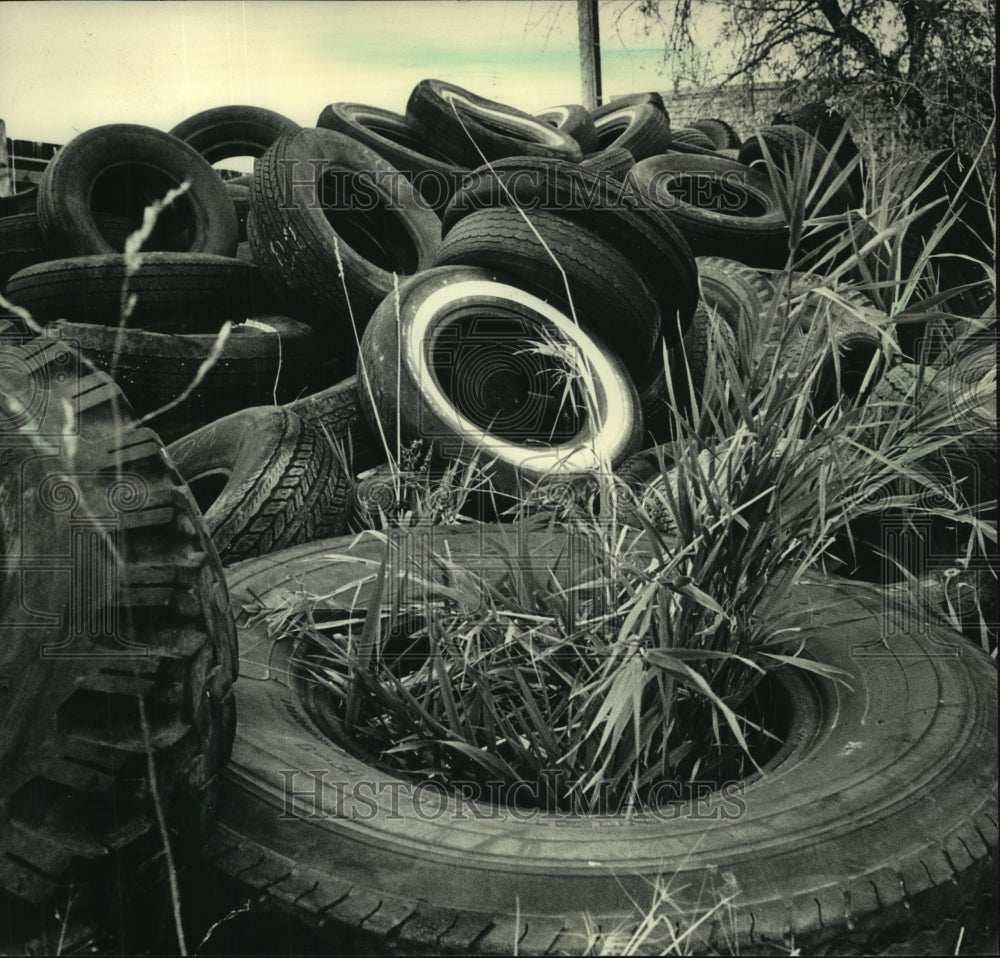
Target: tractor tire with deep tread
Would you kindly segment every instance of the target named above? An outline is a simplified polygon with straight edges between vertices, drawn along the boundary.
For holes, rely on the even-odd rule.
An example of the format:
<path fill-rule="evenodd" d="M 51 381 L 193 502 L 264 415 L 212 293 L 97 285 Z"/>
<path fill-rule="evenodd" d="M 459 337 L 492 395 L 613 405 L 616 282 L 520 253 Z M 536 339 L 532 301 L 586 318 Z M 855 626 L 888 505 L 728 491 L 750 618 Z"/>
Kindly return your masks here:
<path fill-rule="evenodd" d="M 67 345 L 42 337 L 17 348 L 0 348 L 0 425 L 6 462 L 0 474 L 0 533 L 7 557 L 0 611 L 5 633 L 0 691 L 0 887 L 0 937 L 5 951 L 55 954 L 63 933 L 59 915 L 112 930 L 117 953 L 142 953 L 154 944 L 171 909 L 163 842 L 169 839 L 183 897 L 190 895 L 185 876 L 203 848 L 235 730 L 236 636 L 219 560 L 189 492 L 153 431 L 136 426 L 122 394 L 104 373 L 89 371 Z M 166 836 L 157 827 L 158 809 L 165 815 Z"/>

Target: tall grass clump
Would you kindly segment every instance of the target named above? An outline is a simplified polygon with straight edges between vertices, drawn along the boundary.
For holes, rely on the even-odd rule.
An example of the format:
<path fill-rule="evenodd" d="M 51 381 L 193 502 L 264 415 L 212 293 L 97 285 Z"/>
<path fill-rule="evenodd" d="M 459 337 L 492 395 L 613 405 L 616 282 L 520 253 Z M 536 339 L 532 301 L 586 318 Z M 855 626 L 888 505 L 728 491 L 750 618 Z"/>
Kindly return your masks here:
<path fill-rule="evenodd" d="M 479 781 L 497 799 L 578 811 L 626 811 L 651 800 L 656 783 L 722 782 L 757 772 L 785 728 L 768 673 L 791 666 L 840 682 L 845 678 L 809 655 L 809 623 L 790 611 L 794 592 L 806 581 L 827 589 L 829 606 L 838 602 L 834 580 L 818 574 L 850 562 L 854 522 L 891 511 L 961 522 L 984 549 L 996 539 L 995 525 L 940 463 L 969 438 L 949 403 L 916 404 L 908 397 L 870 397 L 884 371 L 900 359 L 893 330 L 907 309 L 942 312 L 934 295 L 915 303 L 910 277 L 891 272 L 913 211 L 882 207 L 818 216 L 851 169 L 807 179 L 810 157 L 772 180 L 791 227 L 788 263 L 747 358 L 715 350 L 698 391 L 669 376 L 672 444 L 646 452 L 646 482 L 628 484 L 607 470 L 595 471 L 596 494 L 583 501 L 569 497 L 546 525 L 537 522 L 538 497 L 529 492 L 513 515 L 530 533 L 508 536 L 488 575 L 462 555 L 436 554 L 432 566 L 387 575 L 387 564 L 359 565 L 358 582 L 372 589 L 372 598 L 345 613 L 325 608 L 321 596 L 301 596 L 287 608 L 263 610 L 276 633 L 300 639 L 300 670 L 329 694 L 342 739 L 377 763 L 442 782 Z M 846 389 L 835 333 L 846 315 L 869 328 L 878 348 Z M 793 283 L 804 247 L 818 238 L 809 251 L 811 272 L 821 283 L 805 295 Z M 843 293 L 849 279 L 873 301 L 870 310 Z M 586 556 L 571 575 L 564 560 L 570 546 Z M 675 371 L 689 364 L 682 347 L 668 360 Z M 719 343 L 721 316 L 711 313 L 712 338 Z M 933 236 L 920 255 L 936 256 Z M 552 548 L 532 551 L 546 537 Z"/>

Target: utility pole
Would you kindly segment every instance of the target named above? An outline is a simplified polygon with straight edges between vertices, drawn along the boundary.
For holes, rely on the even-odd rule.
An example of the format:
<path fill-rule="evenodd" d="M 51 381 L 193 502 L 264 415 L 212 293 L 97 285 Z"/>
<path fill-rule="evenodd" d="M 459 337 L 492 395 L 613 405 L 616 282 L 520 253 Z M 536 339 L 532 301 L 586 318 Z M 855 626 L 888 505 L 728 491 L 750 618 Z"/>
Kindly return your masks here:
<path fill-rule="evenodd" d="M 12 176 L 7 148 L 7 140 L 4 120 L 0 119 L 0 197 L 5 197 L 11 195 L 13 191 Z"/>
<path fill-rule="evenodd" d="M 601 63 L 599 29 L 598 0 L 577 0 L 577 6 L 582 92 L 582 105 L 591 110 L 602 104 Z"/>

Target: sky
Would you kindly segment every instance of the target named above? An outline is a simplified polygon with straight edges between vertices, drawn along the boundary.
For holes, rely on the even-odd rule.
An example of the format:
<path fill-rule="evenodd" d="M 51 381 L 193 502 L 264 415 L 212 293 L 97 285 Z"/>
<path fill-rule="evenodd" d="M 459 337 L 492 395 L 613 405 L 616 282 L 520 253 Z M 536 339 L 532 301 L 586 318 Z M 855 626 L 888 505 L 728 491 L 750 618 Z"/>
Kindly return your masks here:
<path fill-rule="evenodd" d="M 413 85 L 428 76 L 448 80 L 479 94 L 531 112 L 581 99 L 575 0 L 354 0 L 339 2 L 240 0 L 54 0 L 43 2 L 0 0 L 0 116 L 12 138 L 64 143 L 77 132 L 112 122 L 140 123 L 165 130 L 203 108 L 238 103 L 266 107 L 311 127 L 328 102 L 358 102 L 402 112 Z M 604 95 L 672 88 L 671 70 L 664 68 L 664 40 L 657 30 L 645 35 L 640 17 L 626 14 L 627 0 L 602 0 L 600 7 Z"/>

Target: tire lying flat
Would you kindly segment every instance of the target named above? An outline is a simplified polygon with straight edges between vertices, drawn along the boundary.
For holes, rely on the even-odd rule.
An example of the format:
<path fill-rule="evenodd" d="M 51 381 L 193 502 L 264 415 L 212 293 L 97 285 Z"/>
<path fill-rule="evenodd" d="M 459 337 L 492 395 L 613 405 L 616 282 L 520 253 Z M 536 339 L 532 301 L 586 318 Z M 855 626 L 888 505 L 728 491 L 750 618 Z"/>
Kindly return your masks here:
<path fill-rule="evenodd" d="M 893 628 L 879 589 L 830 579 L 803 584 L 784 608 L 806 629 L 808 656 L 849 672 L 850 689 L 798 670 L 777 672 L 775 687 L 786 700 L 791 722 L 785 746 L 762 776 L 729 793 L 715 792 L 696 813 L 629 821 L 615 816 L 498 815 L 436 789 L 421 791 L 334 743 L 320 731 L 314 687 L 293 678 L 294 640 L 275 641 L 243 611 L 286 603 L 302 588 L 328 596 L 337 586 L 369 578 L 385 553 L 385 543 L 373 536 L 317 543 L 233 568 L 229 580 L 239 620 L 243 669 L 239 691 L 242 720 L 227 784 L 227 805 L 212 846 L 220 870 L 312 928 L 320 912 L 328 923 L 318 940 L 341 940 L 354 929 L 392 938 L 397 946 L 494 953 L 580 952 L 586 944 L 585 913 L 607 932 L 650 902 L 652 881 L 671 876 L 672 899 L 685 926 L 712 906 L 713 894 L 738 894 L 724 921 L 704 923 L 696 949 L 738 946 L 755 954 L 787 954 L 790 946 L 825 954 L 899 952 L 915 941 L 949 941 L 964 922 L 971 937 L 980 896 L 996 892 L 996 668 L 956 633 L 936 627 L 915 637 Z M 526 568 L 565 570 L 566 535 L 436 528 L 433 548 L 490 577 L 508 571 L 499 557 L 521 542 Z M 330 599 L 330 606 L 362 611 L 371 592 L 371 582 Z M 421 536 L 399 543 L 401 570 Z"/>

